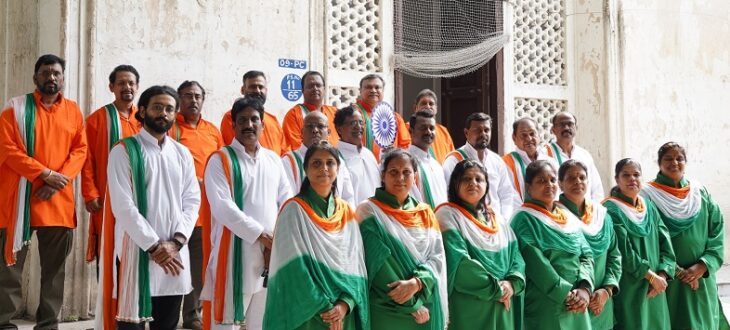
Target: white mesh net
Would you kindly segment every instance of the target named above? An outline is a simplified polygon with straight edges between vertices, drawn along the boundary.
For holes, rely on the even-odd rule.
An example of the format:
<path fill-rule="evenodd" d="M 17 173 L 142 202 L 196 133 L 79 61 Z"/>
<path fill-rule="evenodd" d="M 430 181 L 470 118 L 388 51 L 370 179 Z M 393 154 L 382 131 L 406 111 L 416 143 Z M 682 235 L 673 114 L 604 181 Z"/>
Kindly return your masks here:
<path fill-rule="evenodd" d="M 456 77 L 477 70 L 488 62 L 503 46 L 510 39 L 503 31 L 503 6 L 506 2 L 499 0 L 403 0 L 395 2 L 395 69 L 412 76 L 421 77 Z"/>

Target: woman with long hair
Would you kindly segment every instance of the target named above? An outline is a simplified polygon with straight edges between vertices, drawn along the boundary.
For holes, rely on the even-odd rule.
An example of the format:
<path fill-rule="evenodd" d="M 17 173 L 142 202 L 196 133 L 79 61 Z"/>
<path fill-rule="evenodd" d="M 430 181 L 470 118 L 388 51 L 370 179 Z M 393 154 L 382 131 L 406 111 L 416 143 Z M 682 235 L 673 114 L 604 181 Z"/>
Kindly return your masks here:
<path fill-rule="evenodd" d="M 486 199 L 488 189 L 487 172 L 479 162 L 472 160 L 463 160 L 456 165 L 451 175 L 448 187 L 448 202 L 440 205 L 435 212 L 440 224 L 446 253 L 450 324 L 448 329 L 514 329 L 516 312 L 512 305 L 513 296 L 522 294 L 525 285 L 524 272 L 525 264 L 520 254 L 515 236 L 500 214 L 493 211 Z"/>

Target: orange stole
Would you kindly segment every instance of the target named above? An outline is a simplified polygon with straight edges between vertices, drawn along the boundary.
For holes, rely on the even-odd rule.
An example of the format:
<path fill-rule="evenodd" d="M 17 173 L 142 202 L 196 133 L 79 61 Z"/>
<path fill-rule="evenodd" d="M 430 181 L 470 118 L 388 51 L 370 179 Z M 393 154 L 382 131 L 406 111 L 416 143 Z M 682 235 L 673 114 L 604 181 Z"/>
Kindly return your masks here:
<path fill-rule="evenodd" d="M 449 206 L 457 210 L 468 219 L 473 223 L 480 229 L 485 232 L 492 234 L 497 233 L 499 229 L 499 225 L 496 220 L 495 215 L 490 206 L 487 205 L 488 210 L 487 215 L 487 220 L 492 224 L 490 225 L 483 223 L 476 218 L 468 211 L 459 205 L 451 202 L 447 202 L 438 206 L 436 209 L 437 212 L 442 206 Z"/>
<path fill-rule="evenodd" d="M 370 198 L 369 200 L 381 209 L 387 215 L 392 217 L 402 225 L 405 227 L 415 228 L 413 227 L 430 228 L 441 231 L 438 221 L 436 219 L 434 214 L 429 205 L 420 202 L 416 207 L 410 210 L 404 210 L 393 208 L 374 198 Z"/>

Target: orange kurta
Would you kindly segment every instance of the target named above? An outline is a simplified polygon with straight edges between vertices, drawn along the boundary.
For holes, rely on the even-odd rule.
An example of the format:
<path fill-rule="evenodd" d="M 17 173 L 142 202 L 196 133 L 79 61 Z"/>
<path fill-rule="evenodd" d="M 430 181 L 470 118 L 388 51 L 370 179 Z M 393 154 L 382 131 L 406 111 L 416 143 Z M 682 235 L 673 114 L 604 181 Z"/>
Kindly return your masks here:
<path fill-rule="evenodd" d="M 454 144 L 447 128 L 441 124 L 437 124 L 436 127 L 435 137 L 432 146 L 436 160 L 442 165 L 449 153 L 455 150 Z"/>
<path fill-rule="evenodd" d="M 259 138 L 259 142 L 263 147 L 273 151 L 279 155 L 282 155 L 288 151 L 289 147 L 286 141 L 281 127 L 278 121 L 277 117 L 267 112 L 264 112 L 263 129 Z M 230 144 L 235 137 L 235 133 L 233 129 L 233 122 L 230 110 L 225 113 L 220 125 L 220 130 L 222 134 L 223 140 L 226 145 Z"/>
<path fill-rule="evenodd" d="M 57 100 L 50 108 L 46 108 L 41 101 L 39 91 L 34 91 L 33 96 L 36 104 L 35 125 L 35 154 L 32 158 L 28 156 L 16 122 L 14 110 L 10 108 L 5 109 L 0 116 L 0 153 L 3 157 L 0 166 L 0 228 L 14 227 L 18 187 L 21 175 L 31 181 L 33 193 L 45 184 L 38 176 L 47 168 L 60 173 L 72 179 L 78 175 L 85 162 L 87 147 L 83 116 L 77 104 L 60 94 Z M 31 197 L 30 206 L 30 227 L 41 227 L 56 226 L 70 228 L 76 228 L 73 185 L 71 181 L 64 189 L 55 193 L 49 200 L 43 201 L 35 197 Z"/>
<path fill-rule="evenodd" d="M 211 123 L 201 118 L 195 128 L 187 123 L 182 115 L 178 114 L 175 122 L 171 129 L 168 131 L 168 135 L 188 148 L 193 156 L 196 173 L 199 182 L 202 182 L 208 159 L 211 154 L 223 147 L 223 139 L 219 130 Z M 210 212 L 209 205 L 206 199 L 201 201 L 201 206 L 199 212 L 199 217 L 196 223 L 196 227 L 202 226 L 204 222 L 210 223 Z"/>
<path fill-rule="evenodd" d="M 107 170 L 108 158 L 110 149 L 109 144 L 109 133 L 108 128 L 106 106 L 103 106 L 92 113 L 86 120 L 86 127 L 85 131 L 88 145 L 88 152 L 86 160 L 81 173 L 82 194 L 85 202 L 88 202 L 99 197 L 102 206 L 104 201 L 104 196 L 107 186 Z M 122 114 L 118 112 L 121 133 L 124 138 L 138 133 L 141 127 L 140 123 L 134 116 L 137 111 L 136 106 L 133 106 L 128 118 L 125 118 Z M 102 227 L 103 211 L 91 214 L 89 229 L 89 237 L 90 247 L 96 249 L 97 239 L 101 234 Z M 87 262 L 95 259 L 91 255 L 87 254 Z"/>
<path fill-rule="evenodd" d="M 307 103 L 304 103 L 293 106 L 285 115 L 282 129 L 283 129 L 285 140 L 291 150 L 297 150 L 302 144 L 302 135 L 301 133 L 303 125 L 304 114 L 301 106 L 305 106 L 308 111 L 315 111 L 316 107 Z M 322 105 L 321 109 L 322 113 L 326 115 L 328 119 L 329 132 L 329 136 L 328 140 L 331 145 L 336 146 L 339 139 L 334 123 L 334 118 L 337 108 L 333 106 L 326 105 Z"/>
<path fill-rule="evenodd" d="M 403 119 L 401 115 L 397 112 L 395 112 L 397 129 L 394 143 L 395 147 L 405 149 L 411 144 L 411 138 L 409 133 L 408 128 Z M 359 99 L 356 103 L 360 106 L 367 112 L 367 117 L 370 118 L 372 117 L 372 107 L 366 104 Z M 378 161 L 380 156 L 380 147 L 373 141 L 371 150 L 375 156 Z M 363 146 L 367 146 L 367 133 L 365 133 L 362 138 L 363 142 Z M 355 109 L 360 111 L 360 108 L 356 106 Z"/>

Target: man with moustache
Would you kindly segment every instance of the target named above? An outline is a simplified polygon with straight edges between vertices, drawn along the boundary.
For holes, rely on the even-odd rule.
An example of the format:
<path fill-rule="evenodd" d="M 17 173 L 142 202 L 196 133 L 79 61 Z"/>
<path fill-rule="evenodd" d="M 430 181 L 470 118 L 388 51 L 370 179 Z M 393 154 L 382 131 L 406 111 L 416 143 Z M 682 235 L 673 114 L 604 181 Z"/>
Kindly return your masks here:
<path fill-rule="evenodd" d="M 223 146 L 223 141 L 219 130 L 210 122 L 202 118 L 202 110 L 206 95 L 205 90 L 197 81 L 184 81 L 177 89 L 181 104 L 180 110 L 172 127 L 168 132 L 168 136 L 187 147 L 193 156 L 197 181 L 201 186 L 201 205 L 195 227 L 188 241 L 188 246 L 190 254 L 191 276 L 193 291 L 185 296 L 183 302 L 183 328 L 190 329 L 202 329 L 200 298 L 202 287 L 203 271 L 206 267 L 210 251 L 210 209 L 204 193 L 203 178 L 206 164 L 209 156 Z"/>
<path fill-rule="evenodd" d="M 382 101 L 384 97 L 384 89 L 385 83 L 382 77 L 376 74 L 369 74 L 360 79 L 360 95 L 356 102 L 353 106 L 359 111 L 365 123 L 365 132 L 363 136 L 363 145 L 370 150 L 378 160 L 380 156 L 380 148 L 374 140 L 371 118 L 373 114 L 373 109 L 377 103 Z M 406 149 L 412 141 L 410 135 L 403 119 L 400 114 L 395 112 L 396 124 L 396 133 L 393 147 Z"/>
<path fill-rule="evenodd" d="M 336 146 L 338 139 L 333 120 L 335 112 L 338 111 L 336 107 L 324 104 L 324 96 L 325 84 L 323 75 L 316 71 L 308 71 L 302 77 L 303 96 L 304 102 L 296 105 L 289 110 L 285 115 L 282 127 L 286 141 L 291 150 L 297 150 L 302 144 L 302 130 L 304 123 L 304 118 L 308 113 L 316 111 L 324 114 L 327 119 L 329 130 L 328 142 L 334 146 Z"/>
<path fill-rule="evenodd" d="M 471 114 L 466 118 L 464 132 L 466 140 L 466 144 L 448 155 L 443 165 L 445 178 L 448 184 L 455 166 L 458 162 L 466 159 L 477 160 L 481 162 L 487 171 L 487 178 L 489 185 L 488 196 L 491 207 L 506 219 L 510 219 L 514 210 L 521 205 L 521 200 L 515 190 L 511 180 L 511 175 L 506 165 L 499 155 L 488 149 L 491 137 L 491 117 L 484 113 L 478 112 Z"/>
<path fill-rule="evenodd" d="M 309 147 L 324 140 L 328 140 L 330 136 L 328 124 L 328 119 L 321 111 L 311 111 L 304 118 L 301 130 L 301 135 L 303 144 L 296 150 L 288 151 L 282 158 L 282 162 L 288 179 L 293 192 L 299 192 L 300 188 L 305 176 L 303 160 Z M 350 174 L 346 166 L 339 166 L 337 176 L 337 192 L 338 196 L 350 204 L 353 209 L 356 207 L 355 200 Z"/>
<path fill-rule="evenodd" d="M 408 150 L 417 161 L 416 178 L 416 184 L 412 186 L 411 193 L 417 200 L 428 204 L 434 209 L 442 203 L 446 203 L 448 199 L 447 190 L 447 186 L 443 174 L 443 169 L 441 165 L 431 152 L 431 148 L 435 138 L 436 132 L 436 123 L 433 112 L 429 110 L 419 110 L 410 117 L 409 126 L 412 142 Z"/>
<path fill-rule="evenodd" d="M 262 131 L 260 135 L 260 143 L 263 147 L 273 151 L 279 155 L 281 155 L 290 149 L 285 138 L 281 127 L 276 116 L 268 112 L 264 112 Z M 265 104 L 267 95 L 267 79 L 263 72 L 254 70 L 246 72 L 243 76 L 243 84 L 241 88 L 241 94 L 245 97 L 250 97 L 258 99 L 263 106 Z M 231 111 L 227 111 L 220 124 L 220 128 L 223 138 L 225 144 L 230 144 L 235 136 L 234 125 L 232 120 Z"/>
<path fill-rule="evenodd" d="M 547 160 L 553 163 L 556 169 L 560 168 L 553 159 L 545 153 L 541 143 L 539 132 L 537 130 L 537 124 L 532 118 L 524 117 L 514 122 L 512 138 L 517 150 L 504 155 L 503 158 L 512 175 L 513 180 L 513 184 L 521 200 L 524 200 L 526 192 L 524 181 L 525 170 L 530 163 L 536 160 Z"/>
<path fill-rule="evenodd" d="M 437 122 L 434 140 L 430 148 L 433 155 L 440 164 L 442 164 L 450 152 L 454 151 L 454 144 L 447 128 Z M 415 100 L 413 108 L 415 112 L 422 110 L 431 110 L 436 116 L 438 109 L 436 93 L 429 89 L 424 89 L 417 94 Z"/>
<path fill-rule="evenodd" d="M 187 148 L 167 136 L 180 105 L 178 95 L 170 86 L 151 86 L 140 95 L 138 106 L 144 128 L 137 134 L 122 140 L 110 151 L 108 171 L 108 203 L 105 204 L 104 233 L 102 244 L 102 283 L 97 306 L 103 313 L 97 312 L 97 329 L 143 329 L 148 321 L 150 329 L 174 329 L 178 323 L 183 295 L 192 291 L 189 256 L 187 244 L 198 216 L 200 201 L 200 189 L 196 177 L 193 157 Z"/>
<path fill-rule="evenodd" d="M 604 192 L 601 179 L 593 158 L 587 150 L 577 145 L 574 141 L 577 130 L 577 120 L 573 114 L 567 111 L 560 111 L 553 116 L 551 120 L 551 131 L 555 137 L 555 140 L 546 145 L 546 153 L 557 161 L 559 166 L 569 159 L 574 159 L 584 164 L 588 169 L 588 183 L 586 191 L 586 198 L 596 201 L 602 201 L 604 197 Z"/>
<path fill-rule="evenodd" d="M 0 328 L 17 328 L 10 320 L 22 303 L 21 278 L 32 231 L 36 232 L 41 270 L 39 295 L 40 299 L 36 314 L 36 329 L 56 329 L 63 296 L 66 259 L 71 250 L 73 230 L 76 226 L 73 178 L 81 172 L 87 152 L 87 145 L 82 114 L 77 104 L 63 96 L 65 61 L 56 55 L 47 54 L 39 57 L 35 64 L 33 80 L 37 89 L 31 93 L 10 99 L 0 115 L 0 243 L 4 247 L 0 264 Z"/>
<path fill-rule="evenodd" d="M 247 330 L 257 330 L 262 328 L 266 299 L 266 285 L 269 257 L 271 251 L 274 227 L 279 208 L 292 195 L 279 155 L 261 146 L 259 138 L 262 128 L 263 106 L 257 99 L 248 97 L 237 100 L 233 105 L 231 113 L 236 137 L 232 142 L 211 156 L 205 171 L 205 185 L 212 212 L 212 251 L 201 299 L 212 302 L 213 329 L 234 329 L 245 320 Z"/>
<path fill-rule="evenodd" d="M 356 110 L 353 106 L 347 106 L 337 111 L 335 115 L 334 121 L 340 140 L 337 145 L 337 149 L 344 160 L 344 164 L 350 173 L 354 195 L 355 204 L 358 204 L 374 195 L 376 188 L 380 186 L 381 179 L 377 161 L 372 152 L 368 149 L 363 147 L 363 136 L 365 125 L 361 112 Z"/>
<path fill-rule="evenodd" d="M 132 65 L 118 65 L 109 76 L 109 89 L 114 94 L 115 100 L 93 112 L 86 120 L 86 134 L 89 151 L 81 173 L 82 181 L 82 192 L 85 202 L 86 210 L 91 213 L 89 228 L 86 261 L 90 262 L 96 259 L 100 248 L 100 238 L 102 227 L 104 196 L 107 186 L 107 168 L 109 152 L 118 141 L 139 132 L 141 125 L 135 117 L 138 108 L 134 105 L 134 99 L 139 86 L 139 73 Z"/>

